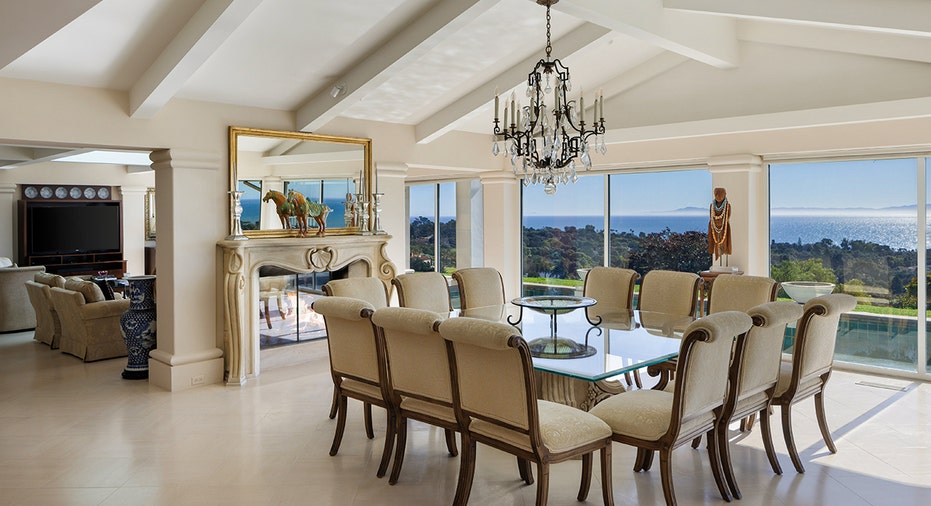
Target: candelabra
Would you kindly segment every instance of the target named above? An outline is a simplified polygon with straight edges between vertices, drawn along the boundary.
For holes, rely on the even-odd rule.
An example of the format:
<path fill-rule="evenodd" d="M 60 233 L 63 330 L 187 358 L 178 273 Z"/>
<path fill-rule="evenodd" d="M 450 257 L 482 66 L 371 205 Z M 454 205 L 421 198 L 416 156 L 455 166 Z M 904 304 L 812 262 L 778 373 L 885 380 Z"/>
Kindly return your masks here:
<path fill-rule="evenodd" d="M 373 232 L 375 234 L 385 234 L 386 232 L 382 229 L 380 221 L 382 210 L 381 198 L 383 197 L 384 193 L 373 193 L 373 217 L 374 215 Z"/>
<path fill-rule="evenodd" d="M 361 193 L 356 194 L 357 202 L 358 223 L 361 235 L 371 235 L 371 231 L 369 227 L 369 214 L 370 202 L 365 199 L 365 194 Z"/>
<path fill-rule="evenodd" d="M 356 203 L 353 199 L 352 193 L 346 193 L 346 200 L 342 203 L 345 209 L 344 212 L 344 221 L 346 227 L 352 227 L 356 226 L 356 213 L 357 215 L 356 207 Z"/>
<path fill-rule="evenodd" d="M 226 237 L 226 240 L 249 240 L 243 233 L 241 222 L 241 215 L 243 211 L 243 208 L 241 204 L 241 197 L 244 192 L 240 191 L 230 191 L 233 203 L 232 208 L 233 212 L 232 217 L 232 231 L 230 235 Z"/>

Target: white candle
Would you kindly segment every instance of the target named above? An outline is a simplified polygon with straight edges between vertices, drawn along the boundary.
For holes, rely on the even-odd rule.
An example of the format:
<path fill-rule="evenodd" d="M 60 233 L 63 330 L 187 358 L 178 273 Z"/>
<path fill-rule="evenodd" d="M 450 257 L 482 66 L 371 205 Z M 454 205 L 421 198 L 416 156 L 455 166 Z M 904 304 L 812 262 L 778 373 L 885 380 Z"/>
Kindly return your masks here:
<path fill-rule="evenodd" d="M 499 118 L 499 96 L 497 86 L 495 90 L 494 105 L 495 114 L 494 118 L 496 122 Z"/>

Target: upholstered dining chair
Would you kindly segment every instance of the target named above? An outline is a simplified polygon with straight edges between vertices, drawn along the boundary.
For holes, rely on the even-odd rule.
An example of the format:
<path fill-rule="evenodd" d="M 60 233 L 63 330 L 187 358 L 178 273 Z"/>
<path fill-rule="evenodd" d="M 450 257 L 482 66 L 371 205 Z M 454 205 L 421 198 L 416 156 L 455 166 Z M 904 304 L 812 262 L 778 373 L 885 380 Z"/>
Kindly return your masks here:
<path fill-rule="evenodd" d="M 582 502 L 587 497 L 591 482 L 592 458 L 595 451 L 600 451 L 601 477 L 604 504 L 613 505 L 611 461 L 611 431 L 607 424 L 588 413 L 565 405 L 538 399 L 529 347 L 513 326 L 503 323 L 465 317 L 446 319 L 439 326 L 439 332 L 447 342 L 453 379 L 453 404 L 462 435 L 462 447 L 459 478 L 454 505 L 468 504 L 476 463 L 476 442 L 481 443 L 517 456 L 521 476 L 528 485 L 534 482 L 529 462 L 537 463 L 536 505 L 547 504 L 549 482 L 549 465 L 581 456 L 582 474 L 577 499 Z"/>
<path fill-rule="evenodd" d="M 449 313 L 452 309 L 448 283 L 445 275 L 438 272 L 414 272 L 396 276 L 391 281 L 397 292 L 399 306 L 420 309 L 441 313 Z"/>
<path fill-rule="evenodd" d="M 774 301 L 780 285 L 771 278 L 759 276 L 724 274 L 716 277 L 711 286 L 709 297 L 709 314 L 724 311 L 746 311 L 751 308 L 764 303 Z"/>
<path fill-rule="evenodd" d="M 485 267 L 459 269 L 453 272 L 452 276 L 458 285 L 460 300 L 460 308 L 464 310 L 478 307 L 502 305 L 506 303 L 503 279 L 500 273 L 495 268 Z"/>
<path fill-rule="evenodd" d="M 792 427 L 791 406 L 813 395 L 816 414 L 823 440 L 831 453 L 836 453 L 836 448 L 830 433 L 824 411 L 823 392 L 832 371 L 834 349 L 841 314 L 853 310 L 856 305 L 855 297 L 845 294 L 831 294 L 814 298 L 805 303 L 803 315 L 798 321 L 791 362 L 784 362 L 781 367 L 772 404 L 780 406 L 783 431 L 789 455 L 797 472 L 803 473 L 804 469 L 795 444 Z"/>
<path fill-rule="evenodd" d="M 586 317 L 593 323 L 603 320 L 609 320 L 613 314 L 629 315 L 633 307 L 632 302 L 635 284 L 640 275 L 636 271 L 622 268 L 598 266 L 591 268 L 585 278 L 582 295 L 596 299 L 597 304 L 586 308 Z"/>
<path fill-rule="evenodd" d="M 375 310 L 373 305 L 363 300 L 345 297 L 331 296 L 316 299 L 312 304 L 312 309 L 323 316 L 326 329 L 331 371 L 338 407 L 337 425 L 329 454 L 334 457 L 338 452 L 344 432 L 347 415 L 347 399 L 352 398 L 362 401 L 364 405 L 364 421 L 367 438 L 374 439 L 371 404 L 386 408 L 388 421 L 386 438 L 381 461 L 377 473 L 378 478 L 384 476 L 388 465 L 396 427 L 394 413 L 385 394 L 386 368 L 384 349 L 379 343 L 371 318 Z"/>
<path fill-rule="evenodd" d="M 388 306 L 388 296 L 386 285 L 380 279 L 372 277 L 351 277 L 342 279 L 330 280 L 322 287 L 324 292 L 328 296 L 348 297 L 363 300 L 372 305 L 375 310 Z M 329 415 L 330 420 L 336 417 L 338 408 L 337 395 L 335 389 Z"/>
<path fill-rule="evenodd" d="M 611 427 L 614 441 L 638 447 L 634 471 L 649 470 L 655 450 L 660 453 L 660 467 L 664 497 L 668 505 L 676 505 L 672 474 L 672 451 L 704 433 L 708 438 L 709 457 L 714 478 L 719 491 L 725 500 L 730 500 L 718 452 L 716 425 L 724 406 L 731 353 L 735 337 L 748 331 L 753 322 L 746 313 L 731 311 L 719 313 L 697 320 L 688 326 L 682 340 L 676 372 L 676 388 L 672 392 L 660 390 L 636 390 L 611 397 L 594 406 L 589 412 L 602 419 Z"/>
<path fill-rule="evenodd" d="M 651 270 L 643 277 L 638 298 L 637 310 L 684 316 L 695 316 L 697 311 L 698 292 L 702 279 L 695 273 L 660 270 Z"/>
<path fill-rule="evenodd" d="M 445 342 L 438 333 L 437 326 L 446 316 L 432 311 L 402 307 L 388 307 L 376 311 L 371 319 L 384 345 L 387 363 L 387 394 L 391 405 L 396 411 L 396 447 L 394 451 L 394 462 L 388 482 L 393 485 L 398 481 L 405 454 L 408 418 L 443 428 L 445 432 L 447 448 L 450 456 L 458 455 L 454 434 L 459 428 L 453 407 L 452 390 L 448 356 Z"/>
<path fill-rule="evenodd" d="M 773 471 L 777 474 L 783 474 L 773 446 L 769 416 L 770 406 L 779 376 L 786 325 L 797 320 L 802 316 L 801 306 L 795 302 L 777 301 L 762 304 L 747 311 L 753 322 L 750 331 L 737 337 L 729 374 L 728 393 L 721 420 L 718 426 L 718 440 L 723 469 L 731 494 L 739 499 L 742 495 L 737 485 L 730 457 L 728 431 L 729 422 L 759 413 L 762 429 L 762 435 L 765 451 Z"/>

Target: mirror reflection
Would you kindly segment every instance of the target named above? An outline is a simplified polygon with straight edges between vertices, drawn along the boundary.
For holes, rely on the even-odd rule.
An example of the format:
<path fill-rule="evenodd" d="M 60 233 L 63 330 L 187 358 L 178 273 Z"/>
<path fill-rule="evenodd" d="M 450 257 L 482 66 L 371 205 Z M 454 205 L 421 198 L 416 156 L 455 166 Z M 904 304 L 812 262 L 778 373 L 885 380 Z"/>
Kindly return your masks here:
<path fill-rule="evenodd" d="M 242 210 L 240 219 L 243 233 L 250 237 L 312 236 L 317 235 L 355 233 L 359 231 L 361 218 L 359 201 L 370 201 L 372 175 L 370 139 L 319 135 L 297 132 L 230 127 L 230 191 L 242 192 L 240 199 Z M 302 219 L 303 212 L 295 212 L 304 200 L 307 219 Z"/>

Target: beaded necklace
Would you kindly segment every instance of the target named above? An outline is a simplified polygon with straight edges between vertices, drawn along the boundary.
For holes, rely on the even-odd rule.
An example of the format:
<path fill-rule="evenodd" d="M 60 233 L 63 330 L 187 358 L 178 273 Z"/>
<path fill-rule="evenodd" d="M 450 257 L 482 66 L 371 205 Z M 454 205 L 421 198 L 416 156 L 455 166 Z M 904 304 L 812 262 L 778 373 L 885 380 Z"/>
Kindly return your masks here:
<path fill-rule="evenodd" d="M 727 205 L 727 199 L 725 198 L 719 207 L 716 201 L 713 201 L 710 207 L 710 211 L 712 216 L 711 227 L 712 235 L 712 239 L 717 246 L 723 245 L 727 237 L 727 223 L 729 216 L 729 208 Z"/>

